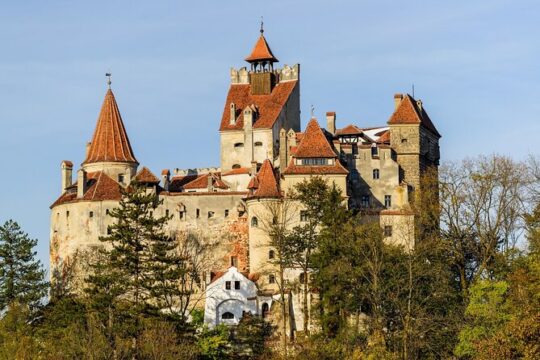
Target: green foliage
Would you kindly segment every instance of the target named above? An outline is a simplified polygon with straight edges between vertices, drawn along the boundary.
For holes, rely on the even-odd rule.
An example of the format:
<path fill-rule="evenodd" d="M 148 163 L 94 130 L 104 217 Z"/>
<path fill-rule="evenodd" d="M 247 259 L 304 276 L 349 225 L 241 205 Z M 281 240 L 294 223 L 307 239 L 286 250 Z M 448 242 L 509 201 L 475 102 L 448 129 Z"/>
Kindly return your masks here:
<path fill-rule="evenodd" d="M 212 329 L 204 328 L 198 339 L 198 345 L 201 350 L 201 359 L 217 360 L 222 359 L 226 359 L 232 354 L 231 346 L 229 340 L 229 330 L 226 325 L 221 324 Z"/>
<path fill-rule="evenodd" d="M 5 311 L 10 304 L 16 302 L 33 307 L 37 306 L 47 292 L 48 286 L 47 282 L 44 280 L 45 272 L 39 260 L 35 260 L 36 252 L 32 250 L 37 245 L 37 240 L 29 238 L 28 234 L 24 233 L 16 222 L 9 220 L 0 227 L 0 311 Z"/>

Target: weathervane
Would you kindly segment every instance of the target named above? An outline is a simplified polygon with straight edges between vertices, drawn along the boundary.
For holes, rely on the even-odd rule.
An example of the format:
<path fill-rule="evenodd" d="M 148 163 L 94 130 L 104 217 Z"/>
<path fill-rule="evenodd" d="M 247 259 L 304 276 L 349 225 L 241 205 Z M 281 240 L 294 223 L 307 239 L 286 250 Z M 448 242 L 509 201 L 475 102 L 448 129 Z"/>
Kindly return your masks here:
<path fill-rule="evenodd" d="M 111 86 L 111 78 L 112 74 L 109 72 L 104 75 L 107 77 L 108 77 L 107 84 L 110 90 Z"/>
<path fill-rule="evenodd" d="M 314 105 L 311 105 L 311 118 L 315 117 L 314 116 L 314 113 L 315 109 Z"/>
<path fill-rule="evenodd" d="M 263 16 L 261 16 L 260 29 L 261 36 L 264 32 L 264 28 L 263 27 L 264 23 L 263 20 Z"/>

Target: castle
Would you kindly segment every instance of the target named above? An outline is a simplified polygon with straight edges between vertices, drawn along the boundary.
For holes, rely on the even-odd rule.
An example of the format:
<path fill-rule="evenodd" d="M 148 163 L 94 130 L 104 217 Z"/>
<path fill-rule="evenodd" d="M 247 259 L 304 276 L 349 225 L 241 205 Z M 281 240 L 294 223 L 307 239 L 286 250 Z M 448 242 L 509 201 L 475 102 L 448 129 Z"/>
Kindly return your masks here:
<path fill-rule="evenodd" d="M 217 246 L 211 250 L 209 265 L 202 273 L 201 291 L 205 294 L 205 321 L 210 325 L 221 323 L 237 323 L 244 311 L 265 315 L 269 312 L 278 289 L 272 260 L 276 255 L 262 226 L 268 204 L 287 197 L 296 184 L 311 177 L 318 176 L 339 187 L 347 200 L 349 207 L 363 209 L 379 220 L 387 241 L 412 246 L 414 217 L 409 204 L 419 186 L 422 173 L 439 162 L 439 134 L 420 101 L 407 94 L 394 94 L 393 108 L 385 125 L 373 129 L 351 124 L 337 128 L 336 112 L 326 112 L 326 130 L 312 117 L 302 132 L 300 108 L 300 65 L 275 67 L 277 61 L 262 31 L 250 55 L 245 59 L 250 68 L 230 69 L 230 85 L 219 125 L 221 152 L 221 167 L 181 170 L 162 170 L 159 178 L 146 167 L 141 167 L 134 154 L 112 90 L 107 90 L 91 142 L 87 144 L 86 157 L 73 179 L 73 163 L 68 161 L 61 162 L 61 196 L 51 205 L 50 260 L 52 269 L 64 267 L 78 251 L 100 245 L 98 238 L 107 234 L 107 229 L 113 220 L 107 213 L 118 205 L 121 195 L 120 187 L 127 187 L 134 178 L 143 183 L 164 202 L 155 211 L 172 217 L 168 224 L 168 231 L 175 233 L 191 232 L 216 242 Z M 299 294 L 291 294 L 295 328 L 302 331 Z M 299 207 L 292 216 L 291 227 L 306 221 Z M 300 272 L 290 268 L 286 276 L 293 280 Z"/>

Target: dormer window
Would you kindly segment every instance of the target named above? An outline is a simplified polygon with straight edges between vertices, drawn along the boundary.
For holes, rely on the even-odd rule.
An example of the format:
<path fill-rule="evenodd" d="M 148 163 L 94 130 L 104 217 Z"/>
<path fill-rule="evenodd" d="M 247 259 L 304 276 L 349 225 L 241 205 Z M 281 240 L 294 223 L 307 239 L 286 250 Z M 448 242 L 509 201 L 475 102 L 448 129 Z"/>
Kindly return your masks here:
<path fill-rule="evenodd" d="M 328 165 L 328 158 L 304 158 L 302 159 L 301 160 L 301 165 L 312 166 L 319 166 Z"/>
<path fill-rule="evenodd" d="M 125 176 L 123 175 L 125 174 L 119 174 L 118 177 L 118 182 L 120 183 L 124 183 Z"/>

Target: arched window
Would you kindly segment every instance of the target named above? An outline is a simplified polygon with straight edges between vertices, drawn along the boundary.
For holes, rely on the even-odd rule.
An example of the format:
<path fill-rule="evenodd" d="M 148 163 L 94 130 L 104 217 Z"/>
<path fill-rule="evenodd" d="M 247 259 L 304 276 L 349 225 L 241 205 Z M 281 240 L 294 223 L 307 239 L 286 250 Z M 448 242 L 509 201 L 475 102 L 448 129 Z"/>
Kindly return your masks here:
<path fill-rule="evenodd" d="M 241 167 L 241 165 L 239 164 L 234 164 L 232 167 L 232 169 L 240 169 Z"/>
<path fill-rule="evenodd" d="M 235 319 L 234 318 L 234 314 L 230 312 L 226 312 L 222 314 L 221 318 L 225 320 Z"/>
<path fill-rule="evenodd" d="M 242 143 L 235 143 L 234 146 L 236 148 L 243 148 L 244 146 L 244 144 Z"/>
<path fill-rule="evenodd" d="M 269 276 L 269 284 L 275 284 L 276 280 L 275 282 L 275 275 L 271 274 Z"/>
<path fill-rule="evenodd" d="M 269 310 L 269 306 L 266 302 L 262 304 L 261 313 L 262 311 L 262 317 L 265 318 L 268 314 Z"/>
<path fill-rule="evenodd" d="M 251 226 L 254 227 L 258 227 L 258 218 L 254 216 L 253 218 L 252 216 L 251 222 Z"/>
<path fill-rule="evenodd" d="M 379 179 L 379 169 L 374 169 L 373 172 L 373 179 Z"/>
<path fill-rule="evenodd" d="M 274 259 L 275 257 L 275 252 L 274 250 L 270 250 L 269 253 L 268 258 L 270 259 Z"/>

